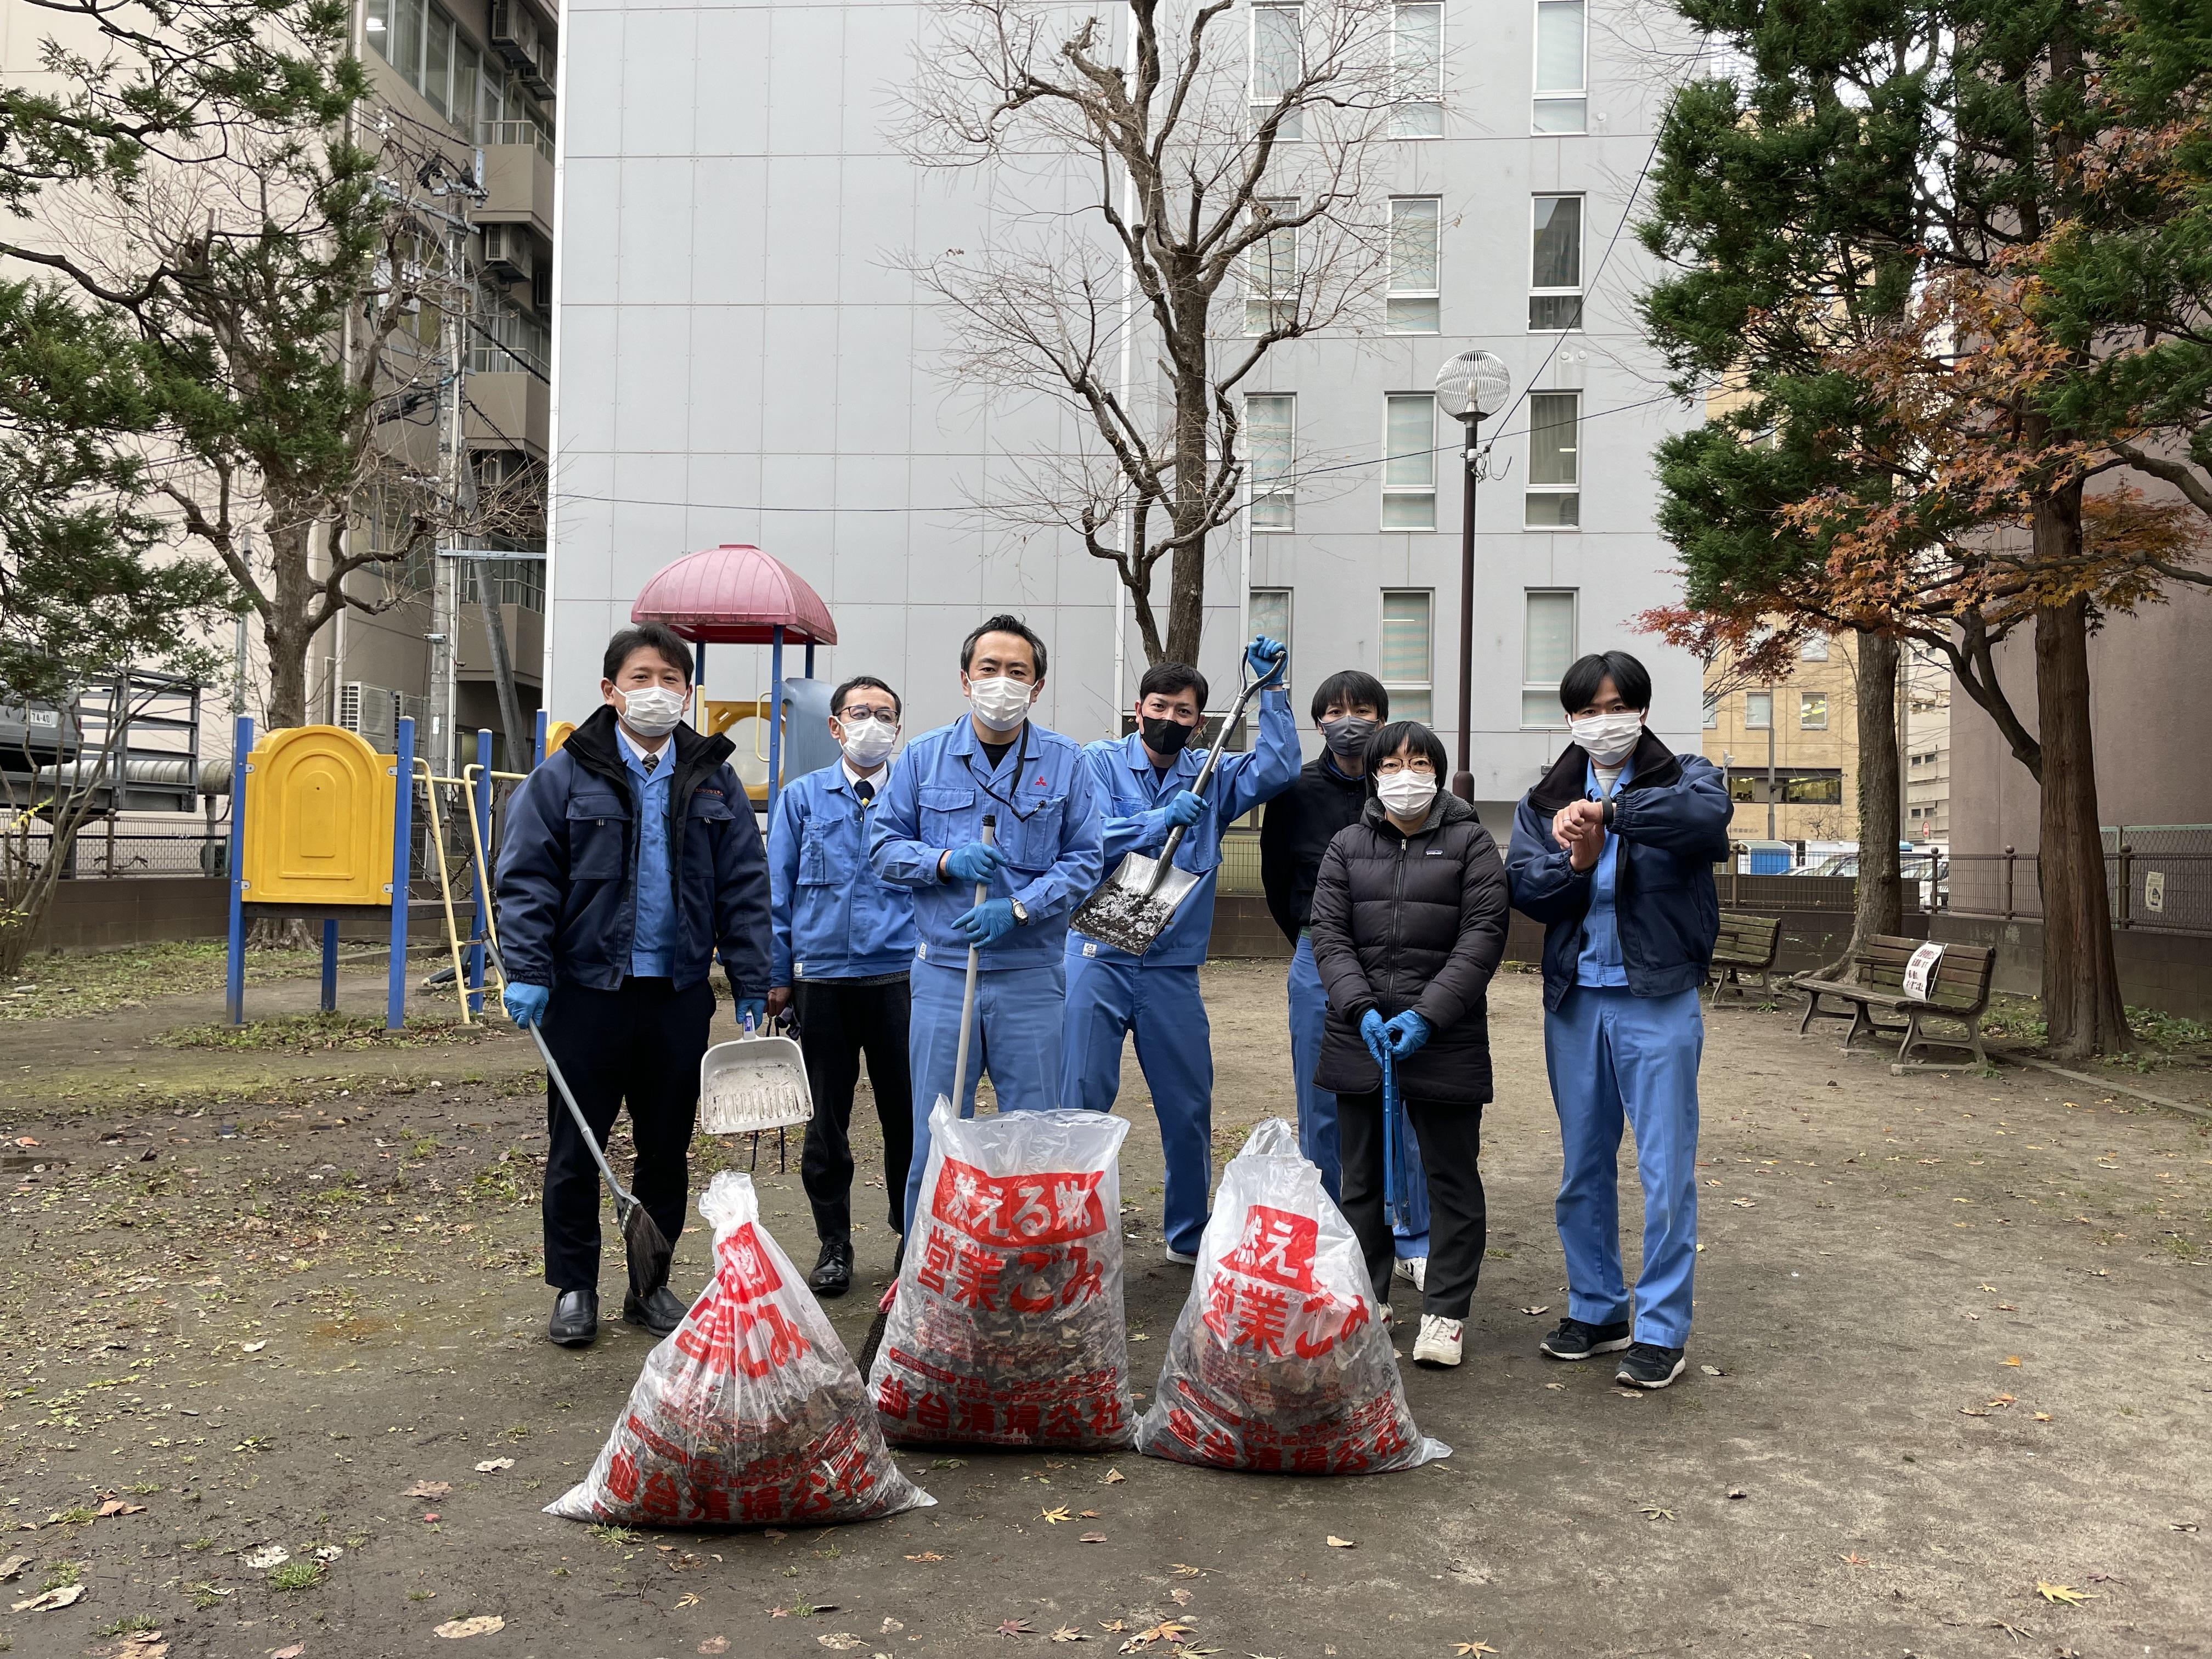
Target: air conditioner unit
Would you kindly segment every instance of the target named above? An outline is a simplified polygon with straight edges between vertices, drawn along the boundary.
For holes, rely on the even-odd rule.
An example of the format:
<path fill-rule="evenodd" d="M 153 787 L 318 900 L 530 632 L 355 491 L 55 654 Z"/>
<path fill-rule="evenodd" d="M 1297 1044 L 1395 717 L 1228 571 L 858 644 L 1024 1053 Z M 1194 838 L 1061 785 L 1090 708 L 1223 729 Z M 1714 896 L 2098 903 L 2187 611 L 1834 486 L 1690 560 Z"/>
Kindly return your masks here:
<path fill-rule="evenodd" d="M 518 0 L 494 0 L 489 9 L 489 42 L 500 56 L 520 72 L 534 73 L 538 66 L 540 32 L 537 14 Z"/>
<path fill-rule="evenodd" d="M 532 280 L 536 268 L 535 247 L 526 226 L 514 223 L 494 223 L 482 226 L 483 266 L 487 274 L 511 283 Z"/>
<path fill-rule="evenodd" d="M 342 686 L 337 724 L 348 730 L 352 731 L 380 751 L 389 750 L 396 738 L 396 722 L 400 700 L 398 694 L 387 689 L 360 682 L 345 682 Z"/>

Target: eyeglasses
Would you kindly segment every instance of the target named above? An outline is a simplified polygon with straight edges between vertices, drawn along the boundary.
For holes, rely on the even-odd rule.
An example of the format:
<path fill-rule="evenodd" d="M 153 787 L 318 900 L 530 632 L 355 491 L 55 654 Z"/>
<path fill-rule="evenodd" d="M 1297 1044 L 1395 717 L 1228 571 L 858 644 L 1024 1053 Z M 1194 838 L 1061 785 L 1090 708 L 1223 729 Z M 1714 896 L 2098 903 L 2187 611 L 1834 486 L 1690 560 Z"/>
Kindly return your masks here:
<path fill-rule="evenodd" d="M 1423 775 L 1434 776 L 1434 767 L 1425 757 L 1417 757 L 1407 760 L 1395 755 L 1384 758 L 1376 764 L 1377 775 L 1388 775 L 1403 770 Z"/>
<path fill-rule="evenodd" d="M 894 710 L 849 705 L 837 713 L 836 717 L 848 725 L 871 721 L 895 728 L 899 725 L 899 717 Z"/>

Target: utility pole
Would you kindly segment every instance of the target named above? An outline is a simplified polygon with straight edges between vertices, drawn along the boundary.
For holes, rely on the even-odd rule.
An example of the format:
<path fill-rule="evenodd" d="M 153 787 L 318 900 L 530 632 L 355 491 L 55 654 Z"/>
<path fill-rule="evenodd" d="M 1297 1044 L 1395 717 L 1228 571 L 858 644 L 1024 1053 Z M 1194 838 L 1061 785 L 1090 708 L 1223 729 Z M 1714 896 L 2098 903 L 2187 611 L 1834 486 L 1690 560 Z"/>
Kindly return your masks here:
<path fill-rule="evenodd" d="M 1767 822 L 1766 839 L 1771 842 L 1777 840 L 1777 741 L 1776 733 L 1779 714 L 1778 694 L 1771 682 L 1768 687 L 1769 710 L 1766 773 Z"/>

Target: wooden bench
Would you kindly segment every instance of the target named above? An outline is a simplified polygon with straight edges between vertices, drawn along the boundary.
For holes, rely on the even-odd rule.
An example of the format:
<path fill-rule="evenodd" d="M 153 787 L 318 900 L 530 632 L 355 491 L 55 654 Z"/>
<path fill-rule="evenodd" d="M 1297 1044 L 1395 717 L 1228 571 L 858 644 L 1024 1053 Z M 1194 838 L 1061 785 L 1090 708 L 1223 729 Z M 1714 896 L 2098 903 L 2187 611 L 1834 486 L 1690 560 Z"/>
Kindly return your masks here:
<path fill-rule="evenodd" d="M 1748 998 L 1749 993 L 1740 975 L 1755 972 L 1761 994 L 1771 991 L 1770 975 L 1778 956 L 1782 927 L 1782 920 L 1723 911 L 1719 919 L 1719 929 L 1711 962 L 1711 1003 L 1717 1006 L 1724 989 Z"/>
<path fill-rule="evenodd" d="M 1992 947 L 1948 943 L 1922 999 L 1907 996 L 1903 988 L 1906 965 L 1923 941 L 1898 936 L 1875 936 L 1853 952 L 1843 978 L 1797 975 L 1784 981 L 1784 988 L 1803 992 L 1808 998 L 1799 1034 L 1805 1035 L 1814 1018 L 1851 1020 L 1844 1046 L 1848 1050 L 1861 1034 L 1902 1036 L 1896 1060 L 1905 1062 L 1916 1048 L 1945 1048 L 1970 1051 L 1984 1066 L 1989 1064 L 1978 1027 L 1990 994 L 1995 952 Z M 1938 1036 L 1923 1030 L 1929 1018 L 1956 1022 L 1966 1028 L 1963 1039 Z M 1875 1011 L 1904 1018 L 1902 1024 L 1876 1019 Z M 1824 1000 L 1848 1004 L 1848 1012 L 1822 1006 Z"/>

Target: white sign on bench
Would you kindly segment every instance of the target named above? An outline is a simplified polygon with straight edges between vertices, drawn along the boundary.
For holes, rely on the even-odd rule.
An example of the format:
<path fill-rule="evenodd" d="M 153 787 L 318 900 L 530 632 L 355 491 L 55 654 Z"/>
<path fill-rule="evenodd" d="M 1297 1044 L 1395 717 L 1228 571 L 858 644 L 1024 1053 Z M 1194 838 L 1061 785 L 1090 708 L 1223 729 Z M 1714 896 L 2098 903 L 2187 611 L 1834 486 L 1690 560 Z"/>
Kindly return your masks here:
<path fill-rule="evenodd" d="M 1929 941 L 1919 945 L 1906 963 L 1903 974 L 1902 991 L 1906 997 L 1917 1000 L 1927 1000 L 1936 970 L 1945 951 L 1945 945 Z"/>

